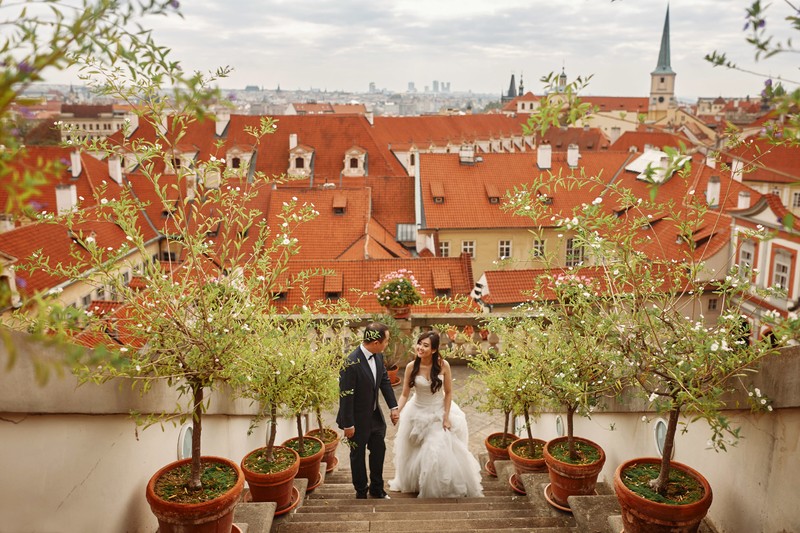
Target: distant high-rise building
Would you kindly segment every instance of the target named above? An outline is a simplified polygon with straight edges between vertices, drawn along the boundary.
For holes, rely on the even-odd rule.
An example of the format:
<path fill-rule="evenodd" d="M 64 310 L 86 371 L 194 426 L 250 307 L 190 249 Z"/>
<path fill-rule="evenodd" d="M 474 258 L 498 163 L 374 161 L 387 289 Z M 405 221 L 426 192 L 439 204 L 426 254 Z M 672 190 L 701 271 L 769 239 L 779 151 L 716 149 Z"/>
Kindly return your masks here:
<path fill-rule="evenodd" d="M 369 90 L 368 92 L 372 94 L 377 92 L 375 82 L 370 82 L 369 85 Z"/>
<path fill-rule="evenodd" d="M 415 93 L 416 91 L 415 83 L 413 82 L 408 82 L 408 87 L 407 92 L 411 93 Z"/>
<path fill-rule="evenodd" d="M 437 80 L 433 80 L 433 92 L 436 93 L 440 92 L 439 89 L 439 81 Z"/>

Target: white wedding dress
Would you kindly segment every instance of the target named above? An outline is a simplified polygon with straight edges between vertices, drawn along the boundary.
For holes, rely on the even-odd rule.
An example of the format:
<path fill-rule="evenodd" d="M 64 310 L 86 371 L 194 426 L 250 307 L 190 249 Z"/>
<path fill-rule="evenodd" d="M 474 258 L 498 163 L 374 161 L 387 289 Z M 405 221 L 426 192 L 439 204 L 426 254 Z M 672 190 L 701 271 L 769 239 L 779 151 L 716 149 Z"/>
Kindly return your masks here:
<path fill-rule="evenodd" d="M 419 498 L 482 497 L 480 465 L 468 448 L 468 429 L 465 415 L 455 402 L 451 402 L 450 416 L 451 430 L 446 432 L 443 427 L 444 394 L 441 389 L 435 394 L 431 392 L 430 381 L 419 374 L 415 379 L 414 393 L 402 411 L 394 445 L 394 463 L 396 475 L 389 483 L 389 490 L 398 492 L 417 493 Z"/>

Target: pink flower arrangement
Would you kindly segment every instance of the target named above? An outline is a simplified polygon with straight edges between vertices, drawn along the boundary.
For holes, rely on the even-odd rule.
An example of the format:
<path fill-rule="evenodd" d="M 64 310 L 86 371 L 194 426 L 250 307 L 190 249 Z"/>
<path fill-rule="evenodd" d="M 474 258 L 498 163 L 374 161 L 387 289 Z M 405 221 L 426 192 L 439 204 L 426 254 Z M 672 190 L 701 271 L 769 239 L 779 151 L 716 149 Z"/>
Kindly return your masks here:
<path fill-rule="evenodd" d="M 399 269 L 382 276 L 374 285 L 376 298 L 381 305 L 387 307 L 398 307 L 416 304 L 420 302 L 424 291 L 421 287 L 411 271 L 407 269 Z"/>

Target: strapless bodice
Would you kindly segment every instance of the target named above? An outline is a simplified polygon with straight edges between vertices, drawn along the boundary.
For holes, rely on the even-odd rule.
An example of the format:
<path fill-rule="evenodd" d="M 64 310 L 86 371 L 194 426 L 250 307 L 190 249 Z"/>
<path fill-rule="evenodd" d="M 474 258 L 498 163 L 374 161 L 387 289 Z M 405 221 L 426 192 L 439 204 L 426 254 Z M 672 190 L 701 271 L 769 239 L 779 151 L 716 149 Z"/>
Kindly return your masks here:
<path fill-rule="evenodd" d="M 415 401 L 421 405 L 432 405 L 438 402 L 442 402 L 443 393 L 441 388 L 435 393 L 431 393 L 431 383 L 429 379 L 418 374 L 415 378 Z M 443 375 L 440 374 L 438 378 L 443 379 Z"/>

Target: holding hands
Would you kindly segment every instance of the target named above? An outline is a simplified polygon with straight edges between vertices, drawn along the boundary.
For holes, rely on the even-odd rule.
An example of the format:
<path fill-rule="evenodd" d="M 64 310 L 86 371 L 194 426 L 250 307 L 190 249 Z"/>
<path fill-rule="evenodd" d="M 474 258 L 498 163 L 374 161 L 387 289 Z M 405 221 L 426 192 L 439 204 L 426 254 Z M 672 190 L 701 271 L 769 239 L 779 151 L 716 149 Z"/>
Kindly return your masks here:
<path fill-rule="evenodd" d="M 390 417 L 392 424 L 395 425 L 398 423 L 399 419 L 399 408 L 395 408 L 391 410 Z"/>

